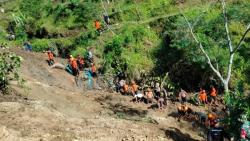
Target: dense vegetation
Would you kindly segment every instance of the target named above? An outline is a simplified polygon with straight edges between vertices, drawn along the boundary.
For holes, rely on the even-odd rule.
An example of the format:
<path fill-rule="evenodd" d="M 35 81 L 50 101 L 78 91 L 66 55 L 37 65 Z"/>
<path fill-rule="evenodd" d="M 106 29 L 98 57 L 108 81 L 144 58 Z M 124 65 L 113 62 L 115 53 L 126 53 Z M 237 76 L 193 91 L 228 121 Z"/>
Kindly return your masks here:
<path fill-rule="evenodd" d="M 23 80 L 19 77 L 18 70 L 20 68 L 21 60 L 22 58 L 11 52 L 7 50 L 2 47 L 1 49 L 0 47 L 0 71 L 0 93 L 7 94 L 9 91 L 9 81 L 11 80 L 15 80 L 22 84 Z"/>
<path fill-rule="evenodd" d="M 60 56 L 65 57 L 70 54 L 77 55 L 77 54 L 84 55 L 89 48 L 94 48 L 94 53 L 97 58 L 98 65 L 104 73 L 115 73 L 125 69 L 125 64 L 127 64 L 127 74 L 132 79 L 141 79 L 141 73 L 156 77 L 162 77 L 169 73 L 168 84 L 191 91 L 197 91 L 201 87 L 207 88 L 211 85 L 216 85 L 223 93 L 223 88 L 222 84 L 208 65 L 205 57 L 198 48 L 189 32 L 188 26 L 180 12 L 184 14 L 190 21 L 196 34 L 211 58 L 211 62 L 220 69 L 221 74 L 226 74 L 227 61 L 229 57 L 227 50 L 228 43 L 224 25 L 224 20 L 220 2 L 213 0 L 194 0 L 190 1 L 172 0 L 126 0 L 112 1 L 108 4 L 106 0 L 71 0 L 67 1 L 63 0 L 14 0 L 8 3 L 2 5 L 6 7 L 8 22 L 0 23 L 8 32 L 0 32 L 1 42 L 7 42 L 4 38 L 9 33 L 15 33 L 17 39 L 9 44 L 21 46 L 25 40 L 30 40 L 33 46 L 33 51 L 42 51 L 50 47 L 57 49 Z M 232 76 L 229 87 L 233 92 L 226 97 L 226 101 L 233 101 L 236 103 L 231 103 L 233 111 L 238 111 L 237 115 L 245 114 L 250 116 L 249 104 L 248 100 L 243 93 L 247 93 L 250 87 L 250 83 L 249 79 L 250 74 L 249 49 L 250 35 L 248 34 L 240 49 L 236 54 L 234 60 Z M 227 3 L 227 15 L 229 22 L 230 34 L 234 45 L 238 43 L 247 26 L 250 22 L 250 4 L 248 0 L 229 0 Z M 106 30 L 100 36 L 96 33 L 93 23 L 97 19 L 101 20 L 103 26 Z M 103 13 L 107 13 L 111 21 L 111 30 L 106 27 L 102 19 Z M 239 108 L 240 100 L 246 101 L 243 109 Z"/>
<path fill-rule="evenodd" d="M 80 54 L 84 55 L 88 48 L 93 47 L 99 64 L 105 68 L 101 69 L 110 72 L 115 72 L 121 70 L 124 63 L 128 63 L 128 70 L 131 78 L 138 77 L 141 71 L 156 76 L 164 76 L 168 71 L 171 79 L 176 85 L 176 86 L 191 90 L 197 90 L 201 87 L 208 86 L 212 84 L 222 88 L 222 84 L 218 80 L 206 63 L 206 58 L 201 53 L 189 33 L 187 25 L 181 14 L 179 8 L 183 9 L 182 13 L 186 15 L 194 25 L 194 29 L 211 58 L 212 62 L 220 67 L 221 72 L 224 72 L 227 65 L 228 55 L 225 56 L 227 44 L 221 7 L 220 3 L 213 1 L 201 1 L 197 0 L 185 2 L 174 0 L 166 0 L 128 1 L 110 2 L 94 0 L 90 1 L 77 0 L 63 1 L 56 0 L 52 1 L 42 0 L 35 0 L 27 1 L 17 0 L 14 5 L 8 4 L 14 10 L 10 13 L 9 22 L 2 25 L 8 28 L 8 32 L 14 32 L 17 40 L 14 42 L 19 45 L 27 40 L 31 40 L 35 51 L 41 51 L 49 47 L 55 48 L 59 50 L 59 55 L 66 56 L 71 53 L 74 55 Z M 229 3 L 227 8 L 228 12 L 229 25 L 234 44 L 236 44 L 243 33 L 249 21 L 249 4 L 243 0 L 237 0 Z M 235 88 L 237 83 L 244 82 L 243 88 L 248 89 L 248 83 L 247 79 L 249 70 L 248 59 L 248 49 L 249 35 L 247 35 L 246 41 L 237 55 L 234 62 L 232 79 L 230 82 L 230 88 Z M 100 19 L 104 27 L 106 26 L 102 20 L 102 14 L 107 12 L 111 20 L 111 28 L 114 34 L 109 30 L 104 31 L 104 35 L 98 36 L 96 33 L 93 24 L 94 19 Z M 0 36 L 4 37 L 4 34 Z"/>

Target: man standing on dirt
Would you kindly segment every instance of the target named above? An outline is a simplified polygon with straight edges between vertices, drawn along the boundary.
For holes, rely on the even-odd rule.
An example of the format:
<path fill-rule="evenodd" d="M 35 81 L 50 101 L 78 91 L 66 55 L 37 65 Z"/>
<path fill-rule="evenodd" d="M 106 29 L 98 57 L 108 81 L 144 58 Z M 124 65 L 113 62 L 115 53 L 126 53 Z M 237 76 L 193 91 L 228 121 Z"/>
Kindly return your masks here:
<path fill-rule="evenodd" d="M 159 110 L 163 110 L 165 104 L 164 103 L 164 94 L 162 93 L 160 93 L 160 95 L 157 101 L 158 107 Z"/>
<path fill-rule="evenodd" d="M 69 60 L 72 70 L 73 74 L 73 75 L 77 77 L 79 75 L 79 71 L 77 61 L 71 54 Z"/>
<path fill-rule="evenodd" d="M 179 98 L 182 104 L 185 104 L 187 101 L 187 97 L 186 99 L 187 95 L 187 92 L 184 90 L 182 88 L 179 94 Z"/>
<path fill-rule="evenodd" d="M 138 90 L 138 86 L 139 87 L 135 82 L 136 81 L 131 81 L 131 87 L 133 96 L 137 94 Z"/>
<path fill-rule="evenodd" d="M 210 92 L 211 100 L 211 106 L 212 104 L 216 105 L 216 100 L 217 92 L 215 88 L 214 87 L 213 85 L 211 88 L 211 94 Z"/>
<path fill-rule="evenodd" d="M 82 58 L 79 54 L 77 57 L 77 63 L 80 71 L 83 71 L 84 65 L 84 61 L 83 56 Z"/>
<path fill-rule="evenodd" d="M 199 92 L 199 97 L 200 103 L 204 104 L 205 106 L 207 103 L 207 95 L 205 90 L 201 89 L 200 94 Z"/>
<path fill-rule="evenodd" d="M 97 69 L 94 62 L 93 64 L 92 62 L 91 67 L 91 72 L 94 86 L 94 88 L 99 89 L 99 86 L 97 84 L 98 75 L 97 74 Z"/>
<path fill-rule="evenodd" d="M 161 91 L 160 85 L 161 84 L 157 83 L 156 82 L 154 90 L 155 92 L 155 96 L 157 100 L 159 99 Z"/>
<path fill-rule="evenodd" d="M 151 89 L 149 88 L 148 87 L 145 93 L 146 98 L 147 100 L 147 104 L 150 103 L 154 102 L 153 101 L 153 93 Z"/>
<path fill-rule="evenodd" d="M 92 48 L 89 48 L 88 51 L 87 58 L 89 63 L 93 63 L 94 61 L 92 52 Z"/>

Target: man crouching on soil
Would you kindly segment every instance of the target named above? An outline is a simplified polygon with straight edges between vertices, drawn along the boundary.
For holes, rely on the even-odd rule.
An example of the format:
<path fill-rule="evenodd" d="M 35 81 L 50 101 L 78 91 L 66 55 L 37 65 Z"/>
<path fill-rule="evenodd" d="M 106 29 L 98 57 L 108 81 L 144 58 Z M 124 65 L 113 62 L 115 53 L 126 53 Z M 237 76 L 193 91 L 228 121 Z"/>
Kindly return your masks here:
<path fill-rule="evenodd" d="M 193 114 L 193 110 L 191 108 L 184 104 L 182 104 L 182 105 L 177 107 L 178 114 L 177 117 L 179 122 L 182 117 L 187 118 L 188 118 L 192 115 L 190 114 Z"/>

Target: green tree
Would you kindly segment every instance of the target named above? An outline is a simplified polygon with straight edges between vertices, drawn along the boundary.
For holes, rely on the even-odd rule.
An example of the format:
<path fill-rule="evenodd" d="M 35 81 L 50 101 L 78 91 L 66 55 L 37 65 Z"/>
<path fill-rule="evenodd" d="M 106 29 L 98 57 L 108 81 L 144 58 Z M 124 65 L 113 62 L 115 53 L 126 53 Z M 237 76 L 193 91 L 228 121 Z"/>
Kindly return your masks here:
<path fill-rule="evenodd" d="M 3 50 L 5 49 L 0 49 L 1 50 L 0 57 L 0 88 L 0 92 L 5 93 L 9 92 L 8 91 L 9 81 L 12 80 L 18 80 L 20 82 L 22 81 L 19 76 L 18 71 L 18 70 L 20 67 L 22 58 L 13 53 L 9 51 Z"/>
<path fill-rule="evenodd" d="M 212 63 L 211 58 L 207 52 L 204 47 L 203 41 L 200 41 L 205 38 L 203 37 L 202 37 L 195 33 L 191 24 L 188 20 L 185 15 L 183 15 L 188 26 L 191 34 L 193 38 L 198 45 L 198 46 L 202 53 L 204 55 L 209 66 L 212 70 L 215 73 L 222 83 L 224 87 L 225 92 L 228 93 L 229 91 L 229 83 L 232 73 L 232 69 L 234 57 L 235 55 L 238 51 L 244 41 L 247 34 L 250 30 L 250 25 L 248 26 L 246 30 L 243 34 L 239 41 L 235 47 L 234 46 L 232 43 L 231 35 L 230 35 L 228 19 L 226 9 L 226 4 L 224 0 L 222 0 L 221 4 L 222 4 L 223 15 L 224 19 L 225 33 L 226 33 L 228 50 L 229 57 L 227 61 L 227 68 L 224 76 L 222 73 L 219 69 L 219 67 L 217 67 Z M 225 53 L 224 55 L 226 55 Z"/>

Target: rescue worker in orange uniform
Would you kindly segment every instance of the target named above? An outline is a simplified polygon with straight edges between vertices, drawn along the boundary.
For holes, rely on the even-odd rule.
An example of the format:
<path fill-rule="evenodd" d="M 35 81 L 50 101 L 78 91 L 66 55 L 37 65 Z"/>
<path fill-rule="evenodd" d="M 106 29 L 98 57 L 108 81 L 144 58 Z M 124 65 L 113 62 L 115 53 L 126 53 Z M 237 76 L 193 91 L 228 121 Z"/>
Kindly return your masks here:
<path fill-rule="evenodd" d="M 138 86 L 139 87 L 135 82 L 136 81 L 131 81 L 131 91 L 133 95 L 137 94 L 138 90 Z"/>
<path fill-rule="evenodd" d="M 126 82 L 123 87 L 124 93 L 126 96 L 129 92 L 129 86 Z"/>
<path fill-rule="evenodd" d="M 98 33 L 101 34 L 102 29 L 101 28 L 101 24 L 98 19 L 97 21 L 96 19 L 95 23 L 95 27 Z"/>
<path fill-rule="evenodd" d="M 217 92 L 215 88 L 213 87 L 215 86 L 212 86 L 210 95 L 211 97 L 211 104 L 215 104 L 216 106 L 216 100 Z"/>
<path fill-rule="evenodd" d="M 200 93 L 199 94 L 199 99 L 200 103 L 207 104 L 207 95 L 205 90 L 201 89 Z"/>
<path fill-rule="evenodd" d="M 214 113 L 209 113 L 207 117 L 206 126 L 207 126 L 211 128 L 215 127 L 216 123 L 217 117 Z"/>
<path fill-rule="evenodd" d="M 70 55 L 69 62 L 71 66 L 72 70 L 74 76 L 78 76 L 79 75 L 79 71 L 77 61 L 72 55 Z"/>
<path fill-rule="evenodd" d="M 78 66 L 80 71 L 82 71 L 84 67 L 84 62 L 85 64 L 83 57 L 82 57 L 79 55 L 78 54 L 77 60 Z"/>

